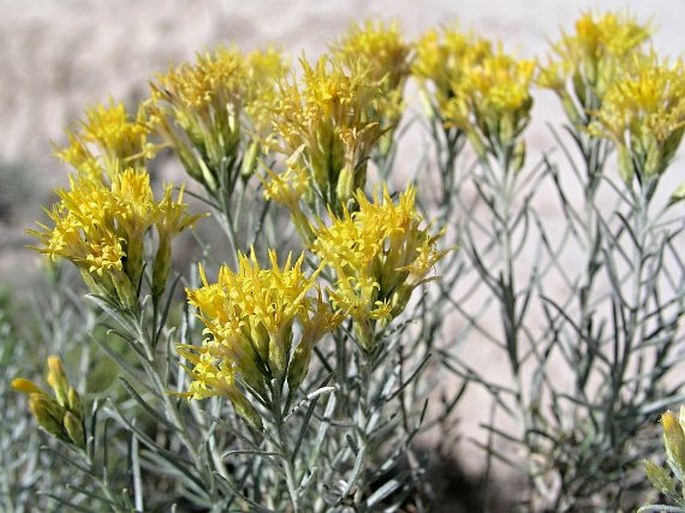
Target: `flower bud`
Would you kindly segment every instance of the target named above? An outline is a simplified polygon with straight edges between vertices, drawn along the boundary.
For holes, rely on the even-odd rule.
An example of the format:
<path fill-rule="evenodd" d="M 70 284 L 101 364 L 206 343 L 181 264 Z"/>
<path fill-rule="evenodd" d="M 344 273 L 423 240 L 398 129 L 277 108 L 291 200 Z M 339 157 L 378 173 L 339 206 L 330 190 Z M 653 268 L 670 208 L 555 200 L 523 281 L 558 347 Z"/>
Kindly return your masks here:
<path fill-rule="evenodd" d="M 664 443 L 666 449 L 668 462 L 680 477 L 685 475 L 685 434 L 676 414 L 671 411 L 667 411 L 662 415 L 661 419 L 663 431 Z"/>
<path fill-rule="evenodd" d="M 73 387 L 69 387 L 67 406 L 68 410 L 77 416 L 82 418 L 84 411 L 84 407 L 79 394 Z"/>
<path fill-rule="evenodd" d="M 47 382 L 54 391 L 57 401 L 61 406 L 66 407 L 68 402 L 69 383 L 61 360 L 58 356 L 50 355 L 47 360 L 48 368 Z"/>
<path fill-rule="evenodd" d="M 122 272 L 112 271 L 111 276 L 112 282 L 114 286 L 119 300 L 122 306 L 131 310 L 136 309 L 138 305 L 136 289 L 126 274 Z"/>
<path fill-rule="evenodd" d="M 230 398 L 236 412 L 254 429 L 261 432 L 263 429 L 262 419 L 257 411 L 242 393 L 239 392 L 236 388 L 234 393 L 231 394 Z"/>
<path fill-rule="evenodd" d="M 241 165 L 240 174 L 243 179 L 248 179 L 254 172 L 257 166 L 258 159 L 257 157 L 261 148 L 258 142 L 252 141 L 248 147 L 243 157 Z"/>
<path fill-rule="evenodd" d="M 33 382 L 24 378 L 15 378 L 11 383 L 12 388 L 17 391 L 28 395 L 33 394 L 45 394 L 45 392 Z"/>
<path fill-rule="evenodd" d="M 65 441 L 69 441 L 70 439 L 63 425 L 63 419 L 67 412 L 55 399 L 45 394 L 31 394 L 29 397 L 29 408 L 37 422 L 45 431 Z"/>
<path fill-rule="evenodd" d="M 301 342 L 295 350 L 288 370 L 288 384 L 291 391 L 297 389 L 308 373 L 311 356 L 311 347 L 307 344 Z"/>
<path fill-rule="evenodd" d="M 72 412 L 68 411 L 65 415 L 63 421 L 63 426 L 72 442 L 79 447 L 85 447 L 85 432 L 84 432 L 82 419 L 73 414 Z"/>

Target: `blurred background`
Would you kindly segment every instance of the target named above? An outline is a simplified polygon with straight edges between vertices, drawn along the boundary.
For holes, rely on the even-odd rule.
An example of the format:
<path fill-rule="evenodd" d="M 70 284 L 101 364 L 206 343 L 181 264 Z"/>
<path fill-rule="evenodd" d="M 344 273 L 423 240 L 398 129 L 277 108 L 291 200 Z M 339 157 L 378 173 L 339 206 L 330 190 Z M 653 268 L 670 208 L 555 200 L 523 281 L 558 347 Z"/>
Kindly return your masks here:
<path fill-rule="evenodd" d="M 272 44 L 281 48 L 295 60 L 303 54 L 313 60 L 352 23 L 371 19 L 398 20 L 408 40 L 420 35 L 426 29 L 458 21 L 463 29 L 472 29 L 491 39 L 501 39 L 506 50 L 526 57 L 546 55 L 550 40 L 557 40 L 562 29 L 571 30 L 575 19 L 585 10 L 628 9 L 640 21 L 651 20 L 655 30 L 654 45 L 658 53 L 676 58 L 685 48 L 685 0 L 611 0 L 579 1 L 555 0 L 251 0 L 120 0 L 112 3 L 93 0 L 0 0 L 0 294 L 7 290 L 19 298 L 27 292 L 41 293 L 26 284 L 41 282 L 31 278 L 39 275 L 42 259 L 25 247 L 32 239 L 24 232 L 43 216 L 39 206 L 53 203 L 52 188 L 66 183 L 67 169 L 53 155 L 53 146 L 65 143 L 64 127 L 76 125 L 85 107 L 114 98 L 130 105 L 146 96 L 148 79 L 171 64 L 194 58 L 194 53 L 222 43 L 248 50 Z M 545 123 L 559 124 L 563 118 L 553 93 L 537 91 L 532 117 L 534 122 L 527 132 L 529 155 L 555 146 Z M 420 134 L 414 134 L 405 143 L 408 159 L 398 159 L 400 165 L 410 166 L 419 159 Z M 479 404 L 470 404 L 462 412 L 464 430 L 477 429 Z M 482 356 L 490 364 L 496 365 L 485 352 Z"/>

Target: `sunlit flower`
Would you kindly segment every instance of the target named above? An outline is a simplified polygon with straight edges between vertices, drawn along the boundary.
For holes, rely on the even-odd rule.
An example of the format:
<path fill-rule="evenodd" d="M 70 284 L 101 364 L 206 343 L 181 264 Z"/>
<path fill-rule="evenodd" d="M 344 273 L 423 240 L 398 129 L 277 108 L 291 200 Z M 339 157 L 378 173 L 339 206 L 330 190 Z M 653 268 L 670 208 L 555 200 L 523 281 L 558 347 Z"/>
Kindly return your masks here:
<path fill-rule="evenodd" d="M 651 36 L 651 28 L 636 22 L 634 18 L 627 13 L 610 12 L 602 14 L 585 13 L 575 22 L 575 31 L 571 33 L 563 33 L 561 40 L 552 46 L 552 54 L 548 56 L 547 64 L 541 67 L 537 82 L 541 87 L 551 89 L 559 95 L 567 115 L 574 124 L 587 124 L 593 110 L 599 108 L 606 93 L 621 72 L 625 63 L 630 63 L 633 56 L 641 53 L 645 43 Z"/>
<path fill-rule="evenodd" d="M 432 116 L 436 116 L 446 128 L 454 127 L 468 136 L 478 154 L 483 156 L 489 151 L 508 161 L 514 159 L 514 150 L 519 136 L 528 123 L 532 100 L 530 89 L 535 69 L 534 60 L 518 60 L 503 52 L 500 47 L 493 47 L 492 43 L 471 33 L 463 33 L 453 28 L 440 34 L 435 31 L 428 32 L 418 43 L 412 71 L 422 84 L 422 91 L 430 106 Z"/>
<path fill-rule="evenodd" d="M 382 94 L 378 101 L 369 105 L 369 109 L 375 109 L 379 112 L 372 112 L 369 116 L 378 118 L 381 124 L 386 131 L 379 142 L 380 155 L 385 155 L 390 149 L 395 128 L 399 122 L 404 110 L 402 94 L 406 80 L 410 72 L 410 61 L 411 45 L 403 40 L 398 23 L 367 22 L 362 25 L 353 24 L 344 36 L 332 46 L 333 53 L 343 64 L 349 72 L 365 72 L 369 80 L 378 84 Z"/>
<path fill-rule="evenodd" d="M 277 173 L 270 169 L 266 168 L 266 177 L 262 178 L 264 198 L 269 201 L 274 201 L 287 209 L 296 228 L 304 240 L 308 241 L 311 237 L 312 231 L 310 222 L 302 209 L 301 201 L 313 192 L 310 185 L 308 173 L 295 154 L 293 158 L 288 159 L 285 171 Z"/>
<path fill-rule="evenodd" d="M 310 249 L 335 272 L 335 279 L 330 294 L 334 307 L 353 318 L 363 349 L 372 350 L 374 346 L 373 335 L 376 320 L 382 327 L 403 311 L 414 289 L 423 282 L 426 275 L 444 254 L 435 247 L 438 236 L 430 235 L 426 228 L 422 227 L 423 218 L 414 208 L 416 189 L 408 188 L 394 203 L 386 189 L 381 197 L 375 196 L 371 203 L 360 190 L 357 194 L 359 210 L 352 212 L 345 208 L 341 217 L 331 214 L 332 222 L 329 226 L 321 226 Z"/>
<path fill-rule="evenodd" d="M 53 260 L 57 257 L 66 258 L 75 264 L 95 293 L 118 298 L 123 305 L 133 307 L 136 303 L 136 292 L 144 267 L 144 240 L 149 229 L 156 225 L 161 242 L 165 241 L 194 222 L 196 218 L 188 215 L 184 205 L 172 202 L 169 188 L 160 204 L 155 202 L 147 171 L 129 168 L 116 175 L 111 185 L 82 176 L 70 177 L 70 190 L 61 189 L 56 192 L 60 200 L 48 213 L 55 227 L 40 225 L 41 229 L 30 232 L 43 244 L 35 249 L 47 255 Z"/>
<path fill-rule="evenodd" d="M 286 64 L 280 54 L 271 48 L 264 52 L 256 51 L 245 56 L 236 49 L 220 47 L 210 53 L 198 54 L 194 64 L 183 64 L 157 76 L 151 87 L 152 104 L 150 108 L 159 131 L 177 154 L 189 174 L 214 194 L 223 186 L 231 186 L 239 172 L 248 177 L 254 170 L 257 154 L 269 139 L 271 130 L 270 113 L 277 99 L 277 81 L 284 72 Z"/>
<path fill-rule="evenodd" d="M 423 93 L 428 96 L 432 110 L 431 115 L 440 115 L 455 96 L 459 96 L 466 75 L 472 67 L 480 64 L 484 59 L 492 54 L 492 43 L 488 40 L 471 33 L 465 33 L 455 28 L 445 30 L 441 33 L 435 30 L 428 31 L 416 44 L 416 54 L 412 66 L 412 73 L 420 82 L 423 88 Z"/>
<path fill-rule="evenodd" d="M 489 144 L 502 149 L 510 148 L 529 122 L 533 102 L 530 91 L 535 65 L 533 60 L 517 60 L 499 50 L 466 70 L 461 85 L 454 87 L 455 96 L 446 109 L 444 116 L 447 123 L 451 122 L 466 132 L 472 129 L 473 123 L 477 126 L 484 145 Z M 457 104 L 457 116 L 452 116 L 452 104 Z M 466 120 L 463 116 L 464 107 L 467 113 Z"/>
<path fill-rule="evenodd" d="M 621 171 L 625 180 L 630 181 L 636 172 L 640 179 L 660 175 L 670 163 L 682 139 L 685 123 L 685 67 L 681 58 L 673 64 L 660 60 L 654 53 L 648 57 L 636 58 L 632 66 L 618 79 L 606 93 L 602 107 L 596 114 L 596 120 L 589 128 L 594 135 L 609 138 L 618 145 Z"/>
<path fill-rule="evenodd" d="M 353 24 L 339 41 L 333 45 L 333 53 L 351 70 L 358 68 L 365 69 L 370 79 L 381 83 L 384 90 L 388 91 L 398 88 L 403 82 L 409 73 L 409 56 L 411 49 L 410 45 L 404 41 L 397 23 L 386 24 L 381 22 L 368 21 L 362 25 Z"/>
<path fill-rule="evenodd" d="M 86 111 L 86 119 L 77 130 L 67 132 L 69 143 L 66 147 L 59 149 L 57 154 L 61 159 L 75 168 L 79 174 L 99 181 L 104 180 L 113 181 L 118 173 L 127 168 L 139 169 L 145 166 L 146 162 L 154 157 L 157 148 L 149 139 L 152 128 L 144 110 L 140 108 L 134 119 L 126 110 L 123 104 L 111 100 L 108 106 L 98 105 Z"/>
<path fill-rule="evenodd" d="M 196 354 L 192 373 L 194 380 L 189 391 L 194 399 L 211 395 L 222 395 L 234 401 L 233 389 L 236 378 L 258 395 L 268 398 L 268 391 L 274 378 L 283 382 L 286 378 L 292 389 L 297 387 L 307 372 L 310 355 L 314 344 L 340 322 L 340 316 L 333 313 L 319 294 L 314 297 L 316 275 L 307 275 L 302 269 L 304 255 L 294 262 L 288 257 L 282 267 L 278 265 L 276 252 L 269 251 L 270 268 L 261 268 L 254 253 L 249 256 L 240 253 L 237 272 L 224 265 L 220 269 L 216 283 L 209 283 L 201 266 L 200 271 L 202 286 L 195 290 L 187 289 L 188 302 L 197 308 L 199 317 L 205 326 L 204 334 L 208 335 L 201 346 L 182 346 L 182 350 Z"/>
<path fill-rule="evenodd" d="M 382 96 L 378 84 L 370 80 L 367 73 L 358 70 L 346 72 L 340 62 L 323 57 L 313 66 L 302 59 L 303 75 L 301 84 L 296 81 L 282 84 L 282 100 L 276 113 L 274 125 L 282 141 L 281 152 L 289 156 L 298 153 L 301 163 L 311 174 L 314 188 L 325 203 L 337 210 L 352 199 L 354 191 L 365 184 L 367 160 L 383 131 L 382 114 L 374 107 Z"/>

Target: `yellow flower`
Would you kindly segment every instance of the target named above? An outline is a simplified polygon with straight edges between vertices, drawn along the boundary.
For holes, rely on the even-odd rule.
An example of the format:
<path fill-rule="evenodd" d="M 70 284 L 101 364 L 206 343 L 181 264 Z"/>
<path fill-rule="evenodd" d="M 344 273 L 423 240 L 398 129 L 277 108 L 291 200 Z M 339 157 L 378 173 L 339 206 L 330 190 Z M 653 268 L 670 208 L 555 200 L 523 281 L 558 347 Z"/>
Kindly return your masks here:
<path fill-rule="evenodd" d="M 158 235 L 158 245 L 153 264 L 152 292 L 155 297 L 161 296 L 164 291 L 169 273 L 171 269 L 172 257 L 171 243 L 173 238 L 184 230 L 193 226 L 195 222 L 204 216 L 200 214 L 191 216 L 188 212 L 188 205 L 183 202 L 184 186 L 180 187 L 176 200 L 173 199 L 173 186 L 169 183 L 165 188 L 163 198 L 154 207 L 154 222 Z"/>
<path fill-rule="evenodd" d="M 402 85 L 409 72 L 409 55 L 412 47 L 403 40 L 398 24 L 394 22 L 386 25 L 382 22 L 367 21 L 363 25 L 353 24 L 346 33 L 332 48 L 334 53 L 346 66 L 350 71 L 358 68 L 367 70 L 369 79 L 381 83 L 384 90 L 389 91 L 396 89 Z"/>
<path fill-rule="evenodd" d="M 47 382 L 52 390 L 53 396 L 45 391 L 33 382 L 24 378 L 17 378 L 12 381 L 12 386 L 16 391 L 26 394 L 29 399 L 29 407 L 35 419 L 44 430 L 62 440 L 80 447 L 85 447 L 84 417 L 84 409 L 78 392 L 70 385 L 61 360 L 58 356 L 50 355 L 47 360 L 48 367 Z"/>
<path fill-rule="evenodd" d="M 281 54 L 273 49 L 252 52 L 246 56 L 234 48 L 219 47 L 211 53 L 198 54 L 194 64 L 183 64 L 157 76 L 151 87 L 152 104 L 150 108 L 157 123 L 157 129 L 177 154 L 189 174 L 214 194 L 222 185 L 230 187 L 239 172 L 248 177 L 255 169 L 257 154 L 267 148 L 272 142 L 271 114 L 278 99 L 278 81 L 285 71 L 286 63 Z"/>
<path fill-rule="evenodd" d="M 226 161 L 237 161 L 240 141 L 240 115 L 244 102 L 245 60 L 238 50 L 219 47 L 212 53 L 198 54 L 194 64 L 183 64 L 157 76 L 151 87 L 152 104 L 149 108 L 155 117 L 157 129 L 178 155 L 187 172 L 211 191 L 217 191 L 222 180 L 222 163 Z"/>
<path fill-rule="evenodd" d="M 296 229 L 305 241 L 310 241 L 312 236 L 311 222 L 302 210 L 301 200 L 310 196 L 312 192 L 307 171 L 302 164 L 298 162 L 299 152 L 287 159 L 285 172 L 277 173 L 266 167 L 266 177 L 261 178 L 263 185 L 263 196 L 268 201 L 273 201 L 285 207 L 289 212 Z"/>
<path fill-rule="evenodd" d="M 250 130 L 254 132 L 262 142 L 269 143 L 272 136 L 272 115 L 280 99 L 280 93 L 278 85 L 283 79 L 289 69 L 289 64 L 282 53 L 269 46 L 265 51 L 256 50 L 247 54 L 245 58 L 246 62 L 245 91 L 245 107 L 250 125 Z"/>
<path fill-rule="evenodd" d="M 685 67 L 681 58 L 671 65 L 666 61 L 660 61 L 653 52 L 650 56 L 634 59 L 633 66 L 625 71 L 606 93 L 601 109 L 596 114 L 596 120 L 589 128 L 593 135 L 609 138 L 618 145 L 622 176 L 628 183 L 636 171 L 641 178 L 661 175 L 666 170 L 682 139 L 685 123 Z"/>
<path fill-rule="evenodd" d="M 551 89 L 559 95 L 568 117 L 575 124 L 588 124 L 593 110 L 599 108 L 607 91 L 622 72 L 625 63 L 630 63 L 634 55 L 638 55 L 651 36 L 651 27 L 637 23 L 629 13 L 608 12 L 601 14 L 585 13 L 575 22 L 575 33 L 563 33 L 560 41 L 553 45 L 552 52 L 547 59 L 547 64 L 541 67 L 537 82 L 541 87 Z"/>
<path fill-rule="evenodd" d="M 381 156 L 389 151 L 395 126 L 399 123 L 404 110 L 402 95 L 405 83 L 410 71 L 410 58 L 411 46 L 403 40 L 398 23 L 367 22 L 362 25 L 353 24 L 344 36 L 332 46 L 333 53 L 337 59 L 341 61 L 349 73 L 364 72 L 370 81 L 377 83 L 382 93 L 378 101 L 369 105 L 370 110 L 375 108 L 378 112 L 371 112 L 369 117 L 378 118 L 383 128 L 389 128 L 379 143 Z"/>
<path fill-rule="evenodd" d="M 154 200 L 147 171 L 129 168 L 116 175 L 111 185 L 82 176 L 70 177 L 70 190 L 61 189 L 56 192 L 61 201 L 47 213 L 54 224 L 53 228 L 40 224 L 41 230 L 29 231 L 43 244 L 33 249 L 46 254 L 53 260 L 58 256 L 68 259 L 81 269 L 84 278 L 95 293 L 117 298 L 124 306 L 133 307 L 136 303 L 136 291 L 144 266 L 144 239 L 149 229 L 157 225 L 161 249 L 170 237 L 192 224 L 197 218 L 185 214 L 185 206 L 178 202 L 174 205 L 171 199 L 171 192 L 168 188 L 164 198 L 158 205 Z"/>
<path fill-rule="evenodd" d="M 455 96 L 459 96 L 463 81 L 470 68 L 481 63 L 484 59 L 492 54 L 492 45 L 490 41 L 479 37 L 472 33 L 464 33 L 455 28 L 445 29 L 441 35 L 435 29 L 428 32 L 416 43 L 416 54 L 412 66 L 412 73 L 421 83 L 424 95 L 428 96 L 433 112 L 429 113 L 440 115 Z M 432 95 L 429 89 L 429 85 L 432 90 Z"/>
<path fill-rule="evenodd" d="M 110 100 L 109 106 L 98 105 L 86 111 L 86 120 L 82 122 L 79 131 L 67 131 L 69 145 L 59 150 L 57 154 L 61 159 L 75 168 L 79 174 L 97 181 L 114 181 L 119 172 L 128 167 L 139 169 L 145 166 L 146 161 L 152 159 L 158 148 L 149 141 L 151 127 L 144 110 L 140 108 L 134 119 L 127 112 L 123 104 Z"/>
<path fill-rule="evenodd" d="M 426 97 L 433 116 L 437 116 L 446 128 L 454 127 L 467 134 L 479 155 L 484 156 L 487 150 L 506 156 L 510 161 L 518 137 L 528 123 L 532 100 L 530 89 L 535 69 L 534 60 L 517 60 L 503 52 L 500 46 L 495 48 L 491 42 L 472 33 L 464 33 L 454 29 L 449 29 L 440 34 L 435 31 L 427 32 L 418 43 L 412 70 L 422 85 L 422 94 Z"/>
<path fill-rule="evenodd" d="M 683 422 L 685 415 L 685 407 L 681 407 L 680 416 L 671 411 L 667 411 L 661 416 L 661 420 L 663 431 L 664 444 L 667 454 L 667 459 L 672 468 L 676 469 L 681 476 L 685 474 L 685 432 L 683 426 Z"/>
<path fill-rule="evenodd" d="M 342 205 L 352 199 L 354 189 L 364 186 L 366 178 L 366 162 L 383 131 L 383 119 L 378 109 L 374 107 L 382 96 L 378 85 L 369 79 L 367 73 L 356 70 L 346 73 L 339 61 L 323 57 L 312 67 L 305 59 L 301 61 L 304 72 L 301 85 L 294 81 L 281 84 L 282 99 L 275 114 L 274 127 L 282 141 L 281 152 L 289 156 L 298 153 L 302 165 L 307 168 L 313 179 L 313 185 L 324 202 L 338 211 Z"/>
<path fill-rule="evenodd" d="M 223 395 L 234 401 L 230 394 L 222 392 L 214 381 L 207 381 L 207 375 L 213 380 L 220 375 L 222 382 L 228 382 L 236 376 L 255 393 L 266 398 L 273 377 L 282 382 L 287 377 L 292 388 L 298 386 L 307 370 L 302 361 L 308 362 L 313 345 L 327 332 L 334 328 L 340 320 L 325 303 L 319 293 L 315 299 L 309 293 L 315 289 L 316 274 L 308 276 L 302 269 L 304 254 L 293 263 L 290 254 L 282 267 L 278 265 L 276 253 L 272 249 L 269 253 L 270 268 L 261 268 L 253 251 L 250 256 L 240 254 L 238 268 L 235 272 L 223 265 L 220 269 L 216 283 L 208 283 L 203 267 L 199 267 L 202 287 L 192 290 L 186 289 L 189 303 L 197 308 L 199 317 L 205 326 L 204 334 L 208 335 L 201 347 L 187 346 L 182 347 L 200 355 L 193 370 L 196 383 L 190 387 L 194 397 L 199 398 L 205 395 Z"/>
<path fill-rule="evenodd" d="M 493 147 L 510 148 L 527 125 L 533 102 L 530 91 L 535 65 L 533 60 L 517 60 L 499 50 L 483 58 L 479 64 L 475 64 L 465 71 L 461 84 L 453 88 L 456 97 L 450 103 L 457 102 L 461 111 L 465 105 L 468 115 L 465 120 L 461 113 L 452 118 L 449 106 L 445 113 L 445 122 L 454 124 L 466 132 L 477 126 L 484 145 L 488 141 L 494 141 Z"/>
<path fill-rule="evenodd" d="M 373 327 L 376 320 L 385 325 L 404 310 L 414 288 L 424 281 L 424 277 L 444 254 L 435 247 L 438 236 L 432 236 L 421 225 L 424 219 L 415 209 L 415 189 L 411 187 L 400 195 L 397 203 L 393 202 L 387 190 L 383 191 L 382 199 L 376 195 L 371 203 L 361 191 L 357 192 L 359 210 L 352 212 L 345 208 L 341 217 L 331 213 L 332 222 L 330 226 L 320 226 L 310 250 L 335 272 L 335 281 L 330 292 L 332 302 L 336 309 L 352 317 L 363 349 L 373 350 Z"/>

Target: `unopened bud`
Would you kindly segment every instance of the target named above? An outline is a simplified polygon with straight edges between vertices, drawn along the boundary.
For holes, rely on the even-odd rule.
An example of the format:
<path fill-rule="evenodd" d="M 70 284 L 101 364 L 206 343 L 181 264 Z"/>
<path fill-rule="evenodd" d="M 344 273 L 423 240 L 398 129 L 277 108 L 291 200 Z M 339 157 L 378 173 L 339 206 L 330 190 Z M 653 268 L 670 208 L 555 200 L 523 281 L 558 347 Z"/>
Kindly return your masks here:
<path fill-rule="evenodd" d="M 311 356 L 311 347 L 307 344 L 301 342 L 294 351 L 288 371 L 288 383 L 290 390 L 294 390 L 298 388 L 308 373 Z"/>
<path fill-rule="evenodd" d="M 84 408 L 80 396 L 76 390 L 72 387 L 69 388 L 67 406 L 69 411 L 82 418 L 84 412 Z"/>
<path fill-rule="evenodd" d="M 11 383 L 12 388 L 17 391 L 28 395 L 33 394 L 45 394 L 45 392 L 33 382 L 24 378 L 15 378 Z"/>
<path fill-rule="evenodd" d="M 29 398 L 29 408 L 37 422 L 45 431 L 65 441 L 71 440 L 64 428 L 63 423 L 64 416 L 68 412 L 55 399 L 45 394 L 31 394 Z"/>
<path fill-rule="evenodd" d="M 263 429 L 262 419 L 257 411 L 242 393 L 237 390 L 233 393 L 232 393 L 230 398 L 236 412 L 254 429 L 261 432 Z"/>
<path fill-rule="evenodd" d="M 242 178 L 246 179 L 253 175 L 258 161 L 257 157 L 260 150 L 260 145 L 254 140 L 248 147 L 243 157 L 241 165 L 240 174 Z"/>
<path fill-rule="evenodd" d="M 85 436 L 82 419 L 70 412 L 67 412 L 64 417 L 63 422 L 64 429 L 73 443 L 79 447 L 85 447 Z"/>
<path fill-rule="evenodd" d="M 47 382 L 54 391 L 57 401 L 61 406 L 65 407 L 68 402 L 69 383 L 61 360 L 58 356 L 52 355 L 48 357 L 47 362 L 48 367 Z"/>
<path fill-rule="evenodd" d="M 661 419 L 663 431 L 664 442 L 669 462 L 677 469 L 681 475 L 685 474 L 685 434 L 676 414 L 671 411 L 667 411 L 662 415 Z"/>

